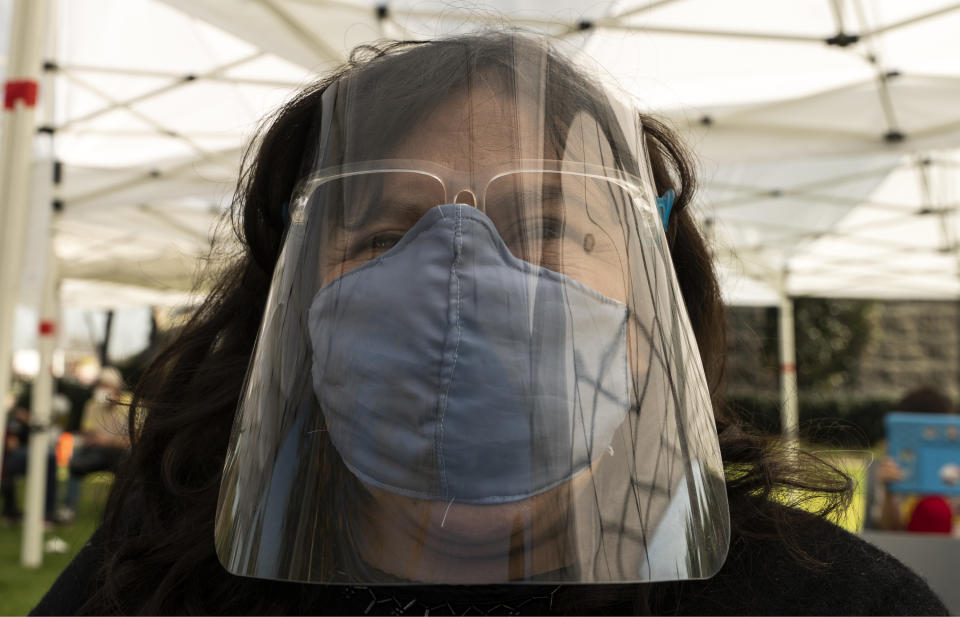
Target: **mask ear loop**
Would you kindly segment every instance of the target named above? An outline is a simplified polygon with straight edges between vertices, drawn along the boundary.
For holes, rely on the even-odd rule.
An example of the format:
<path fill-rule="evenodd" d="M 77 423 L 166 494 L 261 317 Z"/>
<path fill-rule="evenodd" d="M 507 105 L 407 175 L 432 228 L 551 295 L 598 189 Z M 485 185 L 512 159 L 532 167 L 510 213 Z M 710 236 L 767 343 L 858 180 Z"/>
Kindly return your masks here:
<path fill-rule="evenodd" d="M 667 230 L 669 219 L 672 209 L 675 197 L 675 192 L 673 189 L 669 189 L 661 196 L 656 198 L 656 205 L 665 231 Z"/>

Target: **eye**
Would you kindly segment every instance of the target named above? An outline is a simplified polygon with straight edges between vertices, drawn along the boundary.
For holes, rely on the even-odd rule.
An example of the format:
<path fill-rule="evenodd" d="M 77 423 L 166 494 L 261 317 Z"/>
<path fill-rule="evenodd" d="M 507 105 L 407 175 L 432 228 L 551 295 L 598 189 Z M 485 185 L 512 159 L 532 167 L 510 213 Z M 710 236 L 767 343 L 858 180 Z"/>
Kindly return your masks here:
<path fill-rule="evenodd" d="M 501 236 L 508 245 L 512 246 L 519 243 L 540 241 L 553 243 L 562 239 L 565 232 L 564 223 L 561 219 L 542 217 L 534 220 L 518 221 L 507 224 L 501 232 Z"/>
<path fill-rule="evenodd" d="M 384 252 L 396 245 L 400 240 L 402 236 L 395 234 L 381 234 L 373 237 L 370 241 L 369 247 L 376 253 Z"/>

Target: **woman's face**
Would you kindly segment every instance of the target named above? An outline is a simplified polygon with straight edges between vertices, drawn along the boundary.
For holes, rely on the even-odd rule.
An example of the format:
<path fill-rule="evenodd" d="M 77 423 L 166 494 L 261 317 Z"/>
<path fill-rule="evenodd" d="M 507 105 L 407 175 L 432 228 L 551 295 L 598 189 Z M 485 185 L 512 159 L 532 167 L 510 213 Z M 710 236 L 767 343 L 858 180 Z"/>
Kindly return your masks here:
<path fill-rule="evenodd" d="M 526 499 L 494 505 L 476 505 L 411 498 L 365 484 L 374 504 L 358 517 L 364 545 L 360 550 L 365 560 L 378 569 L 405 579 L 444 583 L 503 582 L 505 559 L 509 578 L 517 579 L 562 568 L 574 559 L 568 518 L 579 496 L 587 491 L 603 457 L 598 457 L 590 467 L 559 486 Z M 479 88 L 466 95 L 455 95 L 436 109 L 389 154 L 390 158 L 424 160 L 456 171 L 465 179 L 462 186 L 448 187 L 448 201 L 479 207 L 478 198 L 486 188 L 471 181 L 485 175 L 485 171 L 516 160 L 544 159 L 542 123 L 535 106 L 503 98 L 496 89 Z M 553 195 L 579 192 L 578 202 L 566 201 L 550 213 L 549 207 L 523 200 L 522 207 L 533 206 L 533 212 L 510 211 L 513 207 L 497 209 L 502 203 L 492 202 L 488 191 L 486 212 L 515 256 L 522 250 L 520 241 L 511 246 L 507 221 L 528 221 L 533 217 L 562 217 L 563 233 L 537 236 L 538 248 L 531 260 L 575 278 L 606 295 L 624 303 L 627 292 L 618 262 L 623 251 L 608 230 L 618 222 L 588 216 L 583 206 L 584 190 L 583 184 L 567 185 L 557 174 L 542 176 L 537 195 L 544 195 L 543 186 L 553 184 Z M 433 203 L 426 201 L 417 212 L 405 209 L 402 216 L 379 228 L 375 234 L 357 234 L 374 239 L 368 252 L 328 270 L 325 281 L 359 266 L 391 247 Z M 553 158 L 566 157 L 579 162 L 597 163 L 599 156 L 580 145 L 557 152 Z M 416 179 L 402 186 L 396 177 L 383 181 L 384 194 L 396 195 L 415 187 Z M 586 120 L 579 118 L 572 131 L 585 130 Z"/>

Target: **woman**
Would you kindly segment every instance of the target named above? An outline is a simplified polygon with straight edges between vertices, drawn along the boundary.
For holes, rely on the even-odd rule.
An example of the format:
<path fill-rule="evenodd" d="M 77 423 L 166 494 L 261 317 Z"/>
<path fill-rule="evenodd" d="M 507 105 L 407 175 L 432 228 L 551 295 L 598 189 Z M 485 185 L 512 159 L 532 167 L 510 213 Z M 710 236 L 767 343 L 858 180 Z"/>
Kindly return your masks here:
<path fill-rule="evenodd" d="M 555 613 L 945 612 L 922 581 L 895 561 L 821 519 L 773 501 L 786 487 L 827 494 L 824 515 L 841 506 L 849 491 L 848 478 L 812 457 L 785 457 L 745 430 L 718 400 L 724 350 L 722 305 L 708 252 L 687 208 L 695 187 L 690 159 L 668 128 L 623 106 L 622 99 L 540 40 L 496 33 L 360 50 L 349 66 L 296 98 L 276 116 L 248 163 L 235 208 L 244 251 L 181 335 L 144 376 L 133 407 L 147 412 L 126 468 L 117 477 L 102 527 L 35 612 L 210 612 L 371 614 Z"/>

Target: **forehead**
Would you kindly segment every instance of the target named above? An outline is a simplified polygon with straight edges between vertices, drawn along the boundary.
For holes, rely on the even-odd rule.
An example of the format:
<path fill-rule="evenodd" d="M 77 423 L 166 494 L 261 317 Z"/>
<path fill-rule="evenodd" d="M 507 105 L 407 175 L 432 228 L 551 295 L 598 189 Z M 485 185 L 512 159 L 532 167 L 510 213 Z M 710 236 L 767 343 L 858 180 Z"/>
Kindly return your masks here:
<path fill-rule="evenodd" d="M 399 142 L 387 158 L 425 160 L 459 171 L 473 171 L 491 168 L 510 161 L 548 159 L 616 167 L 609 134 L 593 115 L 584 110 L 567 109 L 570 118 L 551 118 L 544 105 L 530 93 L 517 93 L 493 84 L 483 83 L 475 87 L 456 92 L 423 117 Z M 558 114 L 555 107 L 551 113 Z"/>
<path fill-rule="evenodd" d="M 400 141 L 390 158 L 427 160 L 453 169 L 466 171 L 491 167 L 504 162 L 520 159 L 538 159 L 544 156 L 544 133 L 543 110 L 529 95 L 514 93 L 494 84 L 482 82 L 469 88 L 456 92 L 423 117 L 418 124 Z"/>

